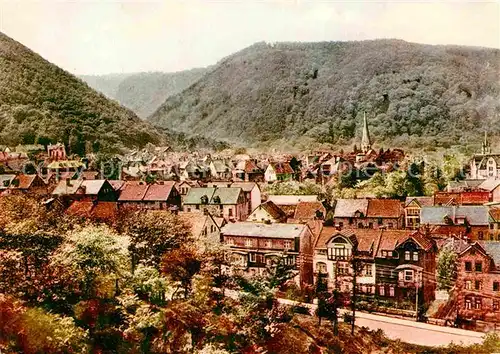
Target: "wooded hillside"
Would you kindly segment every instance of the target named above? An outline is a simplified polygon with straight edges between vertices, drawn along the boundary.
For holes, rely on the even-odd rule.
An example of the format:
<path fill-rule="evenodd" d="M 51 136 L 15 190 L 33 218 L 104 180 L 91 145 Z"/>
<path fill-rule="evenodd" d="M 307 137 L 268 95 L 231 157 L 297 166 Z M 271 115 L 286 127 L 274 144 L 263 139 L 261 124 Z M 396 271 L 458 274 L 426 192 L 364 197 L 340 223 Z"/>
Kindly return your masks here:
<path fill-rule="evenodd" d="M 410 43 L 399 40 L 374 40 L 357 42 L 292 43 L 258 43 L 222 60 L 214 69 L 185 91 L 168 99 L 149 119 L 155 124 L 189 133 L 195 133 L 242 144 L 279 146 L 283 142 L 304 145 L 319 143 L 346 144 L 355 142 L 360 136 L 363 111 L 367 112 L 372 138 L 378 143 L 395 144 L 401 146 L 445 146 L 475 142 L 480 139 L 485 129 L 495 134 L 500 131 L 500 75 L 500 50 L 453 46 L 435 46 Z"/>
<path fill-rule="evenodd" d="M 47 61 L 21 44 L 0 32 L 0 144 L 7 145 L 38 143 L 45 144 L 61 141 L 68 146 L 71 153 L 81 154 L 88 150 L 97 151 L 115 151 L 123 147 L 143 146 L 149 142 L 156 143 L 162 140 L 162 134 L 148 124 L 142 121 L 131 111 L 123 107 L 90 88 L 84 82 Z"/>

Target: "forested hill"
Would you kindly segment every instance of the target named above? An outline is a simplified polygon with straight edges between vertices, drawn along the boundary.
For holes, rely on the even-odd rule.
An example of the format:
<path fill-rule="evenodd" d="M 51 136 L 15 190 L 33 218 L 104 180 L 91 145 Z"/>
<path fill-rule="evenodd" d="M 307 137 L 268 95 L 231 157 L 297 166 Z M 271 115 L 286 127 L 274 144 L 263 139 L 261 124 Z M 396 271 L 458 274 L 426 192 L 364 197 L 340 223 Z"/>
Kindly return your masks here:
<path fill-rule="evenodd" d="M 150 72 L 130 74 L 115 74 L 95 76 L 81 76 L 82 79 L 95 89 L 116 100 L 121 104 L 133 110 L 140 118 L 145 118 L 152 114 L 167 98 L 184 90 L 202 77 L 210 68 L 197 68 L 194 69 L 171 73 L 157 72 Z"/>
<path fill-rule="evenodd" d="M 24 46 L 0 32 L 0 145 L 15 145 L 21 143 L 54 143 L 60 141 L 68 145 L 70 152 L 82 154 L 90 149 L 94 151 L 115 151 L 123 147 L 142 146 L 149 142 L 156 143 L 164 137 L 155 128 L 139 119 L 133 112 L 108 99 L 103 95 L 95 91 L 79 79 L 50 63 Z"/>
<path fill-rule="evenodd" d="M 410 43 L 399 40 L 373 40 L 356 42 L 291 43 L 258 43 L 224 59 L 209 73 L 185 91 L 168 99 L 149 119 L 155 124 L 187 132 L 203 134 L 213 138 L 249 144 L 267 142 L 276 146 L 279 142 L 344 144 L 353 142 L 361 133 L 362 111 L 366 110 L 372 136 L 378 143 L 391 142 L 402 146 L 407 145 L 429 144 L 435 146 L 470 142 L 480 138 L 485 128 L 496 135 L 499 131 L 500 93 L 499 77 L 500 51 L 492 49 L 454 46 L 433 46 Z"/>

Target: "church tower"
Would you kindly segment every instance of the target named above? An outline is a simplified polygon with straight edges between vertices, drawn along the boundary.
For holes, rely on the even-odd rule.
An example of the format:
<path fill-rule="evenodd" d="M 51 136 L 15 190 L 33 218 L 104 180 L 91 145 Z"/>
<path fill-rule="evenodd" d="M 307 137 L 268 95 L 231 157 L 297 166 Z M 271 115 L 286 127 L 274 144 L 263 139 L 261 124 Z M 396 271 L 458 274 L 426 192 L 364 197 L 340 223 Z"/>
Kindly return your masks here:
<path fill-rule="evenodd" d="M 367 120 L 366 116 L 366 112 L 364 112 L 363 121 L 363 127 L 361 144 L 361 148 L 363 152 L 363 153 L 367 153 L 371 148 L 371 143 L 369 133 Z"/>
<path fill-rule="evenodd" d="M 489 143 L 487 139 L 487 133 L 485 130 L 484 141 L 482 144 L 482 155 L 492 154 L 491 153 L 491 148 Z"/>

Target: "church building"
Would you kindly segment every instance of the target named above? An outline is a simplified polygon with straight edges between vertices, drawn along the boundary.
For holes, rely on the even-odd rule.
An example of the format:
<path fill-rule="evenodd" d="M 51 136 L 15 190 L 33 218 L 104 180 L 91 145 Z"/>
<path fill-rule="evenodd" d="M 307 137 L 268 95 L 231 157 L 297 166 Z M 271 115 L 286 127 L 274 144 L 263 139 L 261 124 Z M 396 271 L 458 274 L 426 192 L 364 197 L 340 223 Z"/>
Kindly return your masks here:
<path fill-rule="evenodd" d="M 491 152 L 491 147 L 488 141 L 486 131 L 484 140 L 482 144 L 481 153 L 473 156 L 470 163 L 470 179 L 500 179 L 500 154 L 496 154 Z"/>

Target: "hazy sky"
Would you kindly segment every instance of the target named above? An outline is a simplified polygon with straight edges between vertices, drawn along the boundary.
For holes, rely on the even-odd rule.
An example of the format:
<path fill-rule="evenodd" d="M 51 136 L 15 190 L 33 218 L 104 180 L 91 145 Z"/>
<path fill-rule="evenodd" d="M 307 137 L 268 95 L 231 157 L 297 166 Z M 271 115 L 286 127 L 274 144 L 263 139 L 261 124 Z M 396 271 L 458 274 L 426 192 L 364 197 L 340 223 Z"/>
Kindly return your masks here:
<path fill-rule="evenodd" d="M 44 0 L 37 2 L 0 0 L 0 30 L 34 50 L 50 61 L 75 74 L 96 74 L 147 71 L 175 71 L 214 64 L 223 57 L 259 41 L 312 41 L 357 40 L 379 38 L 398 38 L 415 42 L 434 44 L 460 44 L 500 48 L 500 1 L 387 1 L 331 1 L 295 0 L 281 1 L 233 0 L 219 1 L 197 0 L 148 2 L 144 1 L 85 1 L 81 0 L 59 1 Z"/>

